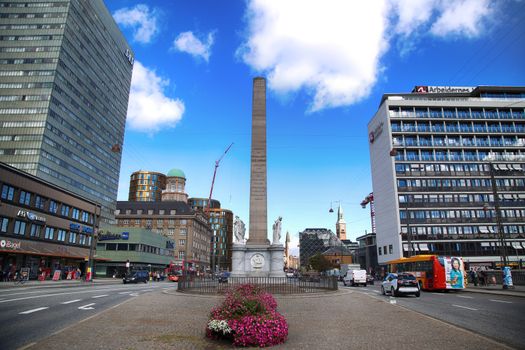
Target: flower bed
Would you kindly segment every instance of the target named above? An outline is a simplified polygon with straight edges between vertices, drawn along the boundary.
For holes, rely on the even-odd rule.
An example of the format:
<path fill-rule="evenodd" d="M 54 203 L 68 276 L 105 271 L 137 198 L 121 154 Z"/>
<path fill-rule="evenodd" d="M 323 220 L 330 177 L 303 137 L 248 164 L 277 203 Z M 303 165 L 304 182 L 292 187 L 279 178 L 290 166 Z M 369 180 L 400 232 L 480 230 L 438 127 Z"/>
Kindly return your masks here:
<path fill-rule="evenodd" d="M 213 308 L 210 314 L 210 318 L 207 324 L 206 333 L 207 337 L 214 339 L 222 338 L 231 340 L 235 346 L 256 346 L 263 347 L 276 345 L 286 341 L 288 333 L 288 326 L 286 320 L 277 310 L 277 303 L 271 294 L 263 291 L 255 285 L 245 284 L 234 288 L 226 293 L 226 297 L 220 306 Z"/>

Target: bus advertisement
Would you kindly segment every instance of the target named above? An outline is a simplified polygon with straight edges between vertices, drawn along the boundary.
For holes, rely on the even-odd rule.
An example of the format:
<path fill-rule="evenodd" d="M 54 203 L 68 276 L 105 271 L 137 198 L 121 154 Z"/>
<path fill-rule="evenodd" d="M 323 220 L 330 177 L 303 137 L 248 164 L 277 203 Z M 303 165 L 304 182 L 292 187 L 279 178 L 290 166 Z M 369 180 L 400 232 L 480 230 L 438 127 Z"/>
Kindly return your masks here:
<path fill-rule="evenodd" d="M 403 258 L 387 262 L 389 272 L 405 272 L 413 274 L 417 279 L 421 289 L 426 290 L 443 290 L 450 289 L 457 290 L 465 288 L 465 273 L 463 261 L 461 257 L 448 257 L 432 255 L 419 255 L 408 258 Z"/>

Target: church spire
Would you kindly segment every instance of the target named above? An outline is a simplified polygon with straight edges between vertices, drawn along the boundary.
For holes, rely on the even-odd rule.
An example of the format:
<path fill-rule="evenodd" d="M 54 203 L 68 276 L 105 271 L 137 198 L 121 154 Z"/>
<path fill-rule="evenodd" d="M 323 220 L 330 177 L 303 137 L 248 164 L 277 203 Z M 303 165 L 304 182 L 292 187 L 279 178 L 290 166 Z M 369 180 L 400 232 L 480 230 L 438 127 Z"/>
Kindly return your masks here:
<path fill-rule="evenodd" d="M 344 219 L 343 213 L 343 209 L 341 203 L 339 203 L 338 214 L 338 219 L 336 223 L 336 233 L 338 238 L 342 240 L 346 240 L 346 223 Z"/>

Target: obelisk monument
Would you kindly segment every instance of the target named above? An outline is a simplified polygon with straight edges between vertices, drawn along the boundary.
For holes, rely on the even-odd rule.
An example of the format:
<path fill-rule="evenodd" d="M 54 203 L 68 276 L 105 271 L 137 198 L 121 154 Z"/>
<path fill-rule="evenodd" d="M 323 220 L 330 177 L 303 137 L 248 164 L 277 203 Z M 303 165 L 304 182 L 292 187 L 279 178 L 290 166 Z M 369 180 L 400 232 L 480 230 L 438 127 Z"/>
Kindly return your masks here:
<path fill-rule="evenodd" d="M 255 77 L 253 81 L 252 110 L 252 134 L 251 157 L 250 195 L 249 236 L 245 245 L 240 238 L 232 245 L 232 277 L 285 277 L 283 266 L 284 247 L 279 241 L 281 226 L 281 216 L 274 225 L 274 237 L 271 245 L 267 237 L 268 230 L 267 203 L 267 168 L 266 125 L 266 79 L 261 77 Z M 236 229 L 241 233 L 239 237 L 244 236 L 242 229 Z"/>
<path fill-rule="evenodd" d="M 267 176 L 266 119 L 266 79 L 261 77 L 255 77 L 253 81 L 252 110 L 252 132 L 251 155 L 250 199 L 249 230 L 249 238 L 246 245 L 269 245 L 269 241 L 267 237 Z"/>

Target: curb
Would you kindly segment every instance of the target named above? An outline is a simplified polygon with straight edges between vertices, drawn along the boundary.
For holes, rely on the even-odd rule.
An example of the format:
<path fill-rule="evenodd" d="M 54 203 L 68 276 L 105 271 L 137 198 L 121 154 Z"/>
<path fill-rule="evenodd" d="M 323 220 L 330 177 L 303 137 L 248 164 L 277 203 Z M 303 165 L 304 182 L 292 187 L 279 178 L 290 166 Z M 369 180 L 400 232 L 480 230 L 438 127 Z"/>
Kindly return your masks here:
<path fill-rule="evenodd" d="M 486 294 L 497 295 L 515 297 L 525 298 L 525 292 L 506 291 L 490 290 L 485 289 L 483 290 L 470 289 L 466 289 L 461 292 L 466 293 L 471 293 Z"/>

